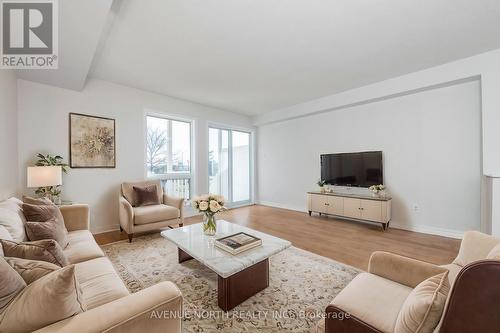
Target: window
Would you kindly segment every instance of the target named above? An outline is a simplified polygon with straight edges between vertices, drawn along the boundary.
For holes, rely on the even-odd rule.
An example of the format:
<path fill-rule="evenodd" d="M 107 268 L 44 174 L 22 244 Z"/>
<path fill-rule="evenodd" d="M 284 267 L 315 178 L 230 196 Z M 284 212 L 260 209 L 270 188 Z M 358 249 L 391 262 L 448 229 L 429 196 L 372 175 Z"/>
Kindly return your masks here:
<path fill-rule="evenodd" d="M 223 195 L 228 203 L 233 204 L 238 204 L 249 203 L 251 200 L 251 152 L 250 145 L 251 133 L 227 129 L 209 128 L 209 189 L 210 193 Z"/>
<path fill-rule="evenodd" d="M 170 119 L 153 116 L 147 116 L 146 151 L 146 166 L 148 178 L 155 179 L 160 179 L 165 192 L 174 196 L 182 197 L 188 200 L 191 195 L 192 172 L 191 161 L 191 123 L 189 122 Z"/>

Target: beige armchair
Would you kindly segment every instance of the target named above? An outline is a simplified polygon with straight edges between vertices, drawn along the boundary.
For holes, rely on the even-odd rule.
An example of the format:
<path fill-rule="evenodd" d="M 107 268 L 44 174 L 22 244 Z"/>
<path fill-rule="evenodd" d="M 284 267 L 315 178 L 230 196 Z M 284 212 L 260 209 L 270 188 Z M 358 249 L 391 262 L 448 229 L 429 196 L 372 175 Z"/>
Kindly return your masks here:
<path fill-rule="evenodd" d="M 131 243 L 135 233 L 155 230 L 176 225 L 183 226 L 183 214 L 184 198 L 176 198 L 163 193 L 163 189 L 159 180 L 153 180 L 152 181 L 130 182 L 121 184 L 121 193 L 119 203 L 120 230 L 126 232 Z M 133 188 L 135 186 L 147 186 L 150 185 L 157 185 L 157 192 L 159 200 L 162 203 L 158 205 L 137 206 L 138 199 Z"/>
<path fill-rule="evenodd" d="M 325 319 L 318 322 L 317 333 L 400 333 L 394 329 L 397 318 L 408 296 L 419 283 L 432 276 L 448 271 L 449 286 L 453 286 L 448 294 L 446 302 L 438 323 L 433 329 L 433 333 L 451 333 L 500 332 L 500 318 L 498 314 L 500 299 L 500 239 L 474 231 L 465 232 L 458 256 L 451 264 L 440 266 L 386 252 L 374 252 L 370 259 L 368 272 L 362 273 L 353 279 L 349 285 L 337 295 L 326 309 Z M 429 332 L 423 329 L 418 332 Z"/>

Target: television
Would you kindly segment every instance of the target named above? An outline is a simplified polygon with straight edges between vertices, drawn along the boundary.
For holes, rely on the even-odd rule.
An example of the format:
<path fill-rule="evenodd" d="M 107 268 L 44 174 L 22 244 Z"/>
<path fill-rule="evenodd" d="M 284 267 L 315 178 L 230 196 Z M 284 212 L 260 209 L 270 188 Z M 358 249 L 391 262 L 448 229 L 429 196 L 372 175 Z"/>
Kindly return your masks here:
<path fill-rule="evenodd" d="M 360 187 L 369 187 L 373 185 L 383 184 L 383 174 L 382 151 L 371 151 L 369 152 L 343 153 L 335 154 L 324 154 L 320 156 L 321 168 L 321 179 L 330 185 Z"/>

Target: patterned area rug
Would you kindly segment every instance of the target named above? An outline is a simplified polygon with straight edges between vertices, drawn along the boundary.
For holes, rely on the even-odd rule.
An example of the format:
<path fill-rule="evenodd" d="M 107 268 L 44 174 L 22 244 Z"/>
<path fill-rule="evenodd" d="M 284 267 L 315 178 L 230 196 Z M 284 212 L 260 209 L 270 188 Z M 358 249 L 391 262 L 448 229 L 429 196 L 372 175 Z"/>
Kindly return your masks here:
<path fill-rule="evenodd" d="M 131 292 L 135 292 L 162 281 L 172 281 L 180 288 L 184 298 L 184 311 L 183 332 L 190 332 L 302 332 L 314 332 L 316 323 L 320 320 L 325 308 L 335 295 L 346 286 L 359 271 L 354 268 L 294 247 L 288 249 L 270 258 L 270 286 L 227 313 L 223 312 L 217 305 L 217 275 L 193 259 L 179 265 L 177 258 L 177 247 L 157 234 L 134 238 L 133 244 L 123 241 L 107 245 L 102 247 Z"/>

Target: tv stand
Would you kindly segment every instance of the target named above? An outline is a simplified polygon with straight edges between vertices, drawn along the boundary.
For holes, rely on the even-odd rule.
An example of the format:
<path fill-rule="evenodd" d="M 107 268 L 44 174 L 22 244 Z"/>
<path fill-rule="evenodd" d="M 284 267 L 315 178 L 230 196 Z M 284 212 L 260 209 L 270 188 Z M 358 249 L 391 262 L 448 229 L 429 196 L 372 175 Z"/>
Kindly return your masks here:
<path fill-rule="evenodd" d="M 329 193 L 313 192 L 308 192 L 308 209 L 310 217 L 313 212 L 327 215 L 331 215 L 343 218 L 369 222 L 380 223 L 384 231 L 388 229 L 391 218 L 391 206 L 392 198 L 388 197 L 380 197 L 368 195 L 361 195 L 349 193 L 333 192 Z"/>

